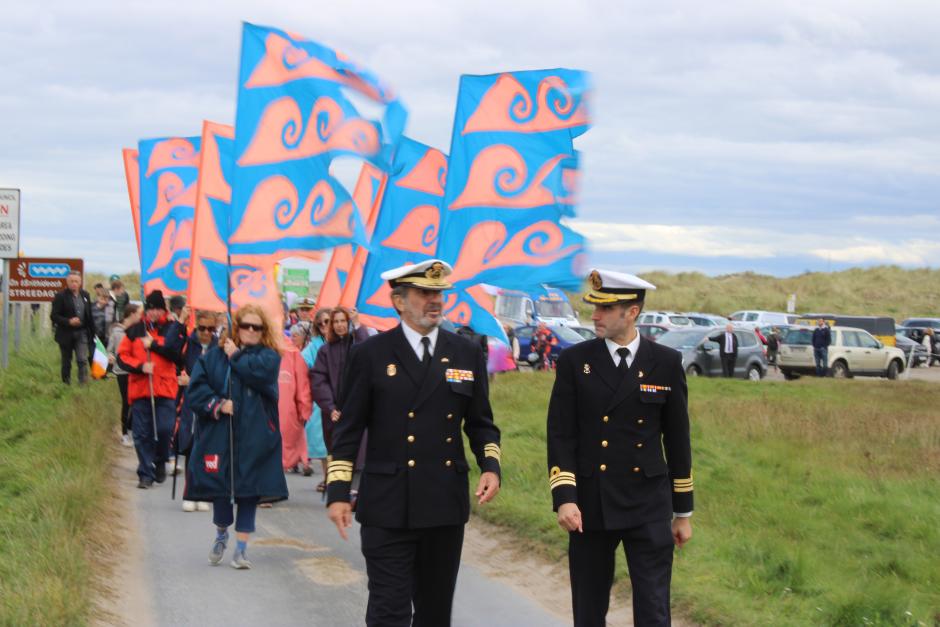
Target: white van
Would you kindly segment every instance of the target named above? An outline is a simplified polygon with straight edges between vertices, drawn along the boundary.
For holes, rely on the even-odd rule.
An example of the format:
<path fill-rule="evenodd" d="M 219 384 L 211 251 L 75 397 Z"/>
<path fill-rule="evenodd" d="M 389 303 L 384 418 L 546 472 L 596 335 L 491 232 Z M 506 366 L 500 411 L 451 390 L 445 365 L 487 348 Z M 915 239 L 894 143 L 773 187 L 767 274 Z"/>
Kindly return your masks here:
<path fill-rule="evenodd" d="M 734 313 L 729 316 L 730 321 L 736 326 L 752 329 L 756 327 L 773 326 L 785 326 L 790 324 L 792 319 L 797 317 L 793 315 L 779 312 L 760 311 L 751 310 L 747 311 L 739 311 Z"/>

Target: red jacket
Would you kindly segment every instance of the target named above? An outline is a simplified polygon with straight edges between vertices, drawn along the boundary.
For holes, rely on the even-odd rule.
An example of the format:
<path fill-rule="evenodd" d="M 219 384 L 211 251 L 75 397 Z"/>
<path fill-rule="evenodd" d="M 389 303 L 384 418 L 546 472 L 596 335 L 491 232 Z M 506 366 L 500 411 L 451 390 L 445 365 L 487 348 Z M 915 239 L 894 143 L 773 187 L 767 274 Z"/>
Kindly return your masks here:
<path fill-rule="evenodd" d="M 129 374 L 128 383 L 128 403 L 150 397 L 150 377 L 142 371 L 142 367 L 148 360 L 153 362 L 153 393 L 154 397 L 176 399 L 178 390 L 177 371 L 181 347 L 173 340 L 178 334 L 178 323 L 168 321 L 165 316 L 155 323 L 151 323 L 146 319 L 128 329 L 118 348 L 117 359 L 119 366 Z M 144 349 L 142 339 L 145 334 L 149 334 L 154 339 L 149 352 Z"/>

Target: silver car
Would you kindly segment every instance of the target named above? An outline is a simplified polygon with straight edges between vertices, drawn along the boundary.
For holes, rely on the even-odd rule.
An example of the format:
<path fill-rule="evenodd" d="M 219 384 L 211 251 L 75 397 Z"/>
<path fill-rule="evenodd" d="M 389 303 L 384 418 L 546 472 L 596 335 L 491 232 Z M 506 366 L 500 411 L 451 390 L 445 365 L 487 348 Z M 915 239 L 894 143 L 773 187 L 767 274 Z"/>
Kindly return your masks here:
<path fill-rule="evenodd" d="M 672 330 L 659 337 L 658 343 L 678 350 L 682 355 L 682 360 L 687 376 L 715 376 L 720 378 L 723 374 L 718 341 L 723 333 L 720 329 L 698 328 Z M 762 344 L 751 329 L 734 329 L 739 344 L 739 348 L 734 373 L 735 377 L 758 381 L 766 375 L 768 367 Z"/>

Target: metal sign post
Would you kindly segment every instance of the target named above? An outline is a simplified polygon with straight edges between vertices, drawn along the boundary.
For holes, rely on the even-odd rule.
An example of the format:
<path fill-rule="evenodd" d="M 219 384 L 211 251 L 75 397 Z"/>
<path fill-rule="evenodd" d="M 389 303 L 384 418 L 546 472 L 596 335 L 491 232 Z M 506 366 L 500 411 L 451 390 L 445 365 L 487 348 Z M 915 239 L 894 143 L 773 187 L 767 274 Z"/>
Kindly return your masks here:
<path fill-rule="evenodd" d="M 3 301 L 2 318 L 2 348 L 0 348 L 0 366 L 5 369 L 9 363 L 9 319 L 11 312 L 9 296 L 10 266 L 9 259 L 17 257 L 20 246 L 20 189 L 0 189 L 0 257 L 3 261 L 3 276 L 0 288 L 0 297 Z"/>
<path fill-rule="evenodd" d="M 10 311 L 10 305 L 8 296 L 9 290 L 9 271 L 10 267 L 8 259 L 2 259 L 2 266 L 3 273 L 2 280 L 2 287 L 0 287 L 2 294 L 3 307 L 2 312 L 2 347 L 0 347 L 0 366 L 4 369 L 8 368 L 9 362 L 9 336 L 8 338 L 9 326 L 8 322 Z"/>

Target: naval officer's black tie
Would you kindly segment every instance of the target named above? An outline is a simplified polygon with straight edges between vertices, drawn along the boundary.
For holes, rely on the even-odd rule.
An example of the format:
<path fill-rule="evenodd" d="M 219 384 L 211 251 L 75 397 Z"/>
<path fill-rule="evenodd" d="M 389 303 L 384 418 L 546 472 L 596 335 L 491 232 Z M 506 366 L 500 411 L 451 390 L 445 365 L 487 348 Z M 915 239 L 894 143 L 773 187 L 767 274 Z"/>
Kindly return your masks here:
<path fill-rule="evenodd" d="M 625 374 L 628 368 L 627 361 L 628 357 L 630 353 L 630 349 L 626 347 L 617 348 L 617 352 L 620 357 L 620 360 L 618 364 L 618 369 L 621 374 Z"/>

